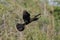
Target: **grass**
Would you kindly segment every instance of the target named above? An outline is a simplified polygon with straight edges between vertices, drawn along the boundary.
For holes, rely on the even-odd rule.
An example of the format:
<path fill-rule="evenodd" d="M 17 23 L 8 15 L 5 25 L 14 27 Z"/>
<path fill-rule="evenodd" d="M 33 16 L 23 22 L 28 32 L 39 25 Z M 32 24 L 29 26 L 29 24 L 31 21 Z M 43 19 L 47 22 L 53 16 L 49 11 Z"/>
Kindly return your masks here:
<path fill-rule="evenodd" d="M 25 26 L 25 27 L 24 31 L 21 32 L 16 29 L 16 24 L 19 23 L 24 23 L 23 18 L 22 20 L 23 10 L 27 10 L 31 15 L 31 19 L 32 17 L 33 19 L 34 15 L 41 13 L 41 9 L 39 5 L 38 4 L 39 0 L 38 1 L 34 0 L 5 0 L 5 3 L 8 3 L 6 4 L 0 3 L 0 40 L 47 40 L 48 39 L 47 34 L 46 32 L 42 31 L 43 29 L 45 27 L 40 26 L 42 25 L 44 24 L 44 23 L 48 25 L 49 23 L 49 22 L 48 18 L 43 17 L 39 17 L 39 20 L 33 22 Z M 60 40 L 60 35 L 58 35 L 54 37 L 57 38 L 59 40 Z M 5 16 L 3 17 L 3 14 Z M 5 18 L 6 19 L 2 19 L 4 18 Z M 42 27 L 42 29 L 40 28 L 41 27 Z M 55 38 L 54 40 L 56 40 Z M 8 5 L 8 6 L 7 7 L 7 5 Z M 54 35 L 53 34 L 53 36 L 54 36 Z M 43 23 L 43 24 L 42 24 L 42 23 Z"/>

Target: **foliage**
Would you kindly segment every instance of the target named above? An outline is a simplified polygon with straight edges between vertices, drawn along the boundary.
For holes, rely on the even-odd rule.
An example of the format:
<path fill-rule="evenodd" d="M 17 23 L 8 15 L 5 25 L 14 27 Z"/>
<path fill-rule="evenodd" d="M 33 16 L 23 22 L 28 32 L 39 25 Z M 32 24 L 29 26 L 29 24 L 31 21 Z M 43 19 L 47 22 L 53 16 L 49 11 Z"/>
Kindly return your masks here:
<path fill-rule="evenodd" d="M 47 31 L 47 26 L 49 26 L 49 18 L 47 17 L 42 16 L 43 14 L 43 10 L 44 10 L 43 8 L 42 13 L 41 11 L 41 7 L 39 6 L 42 6 L 38 3 L 40 3 L 40 0 L 0 0 L 0 40 L 22 40 L 20 39 L 25 40 L 47 40 L 48 39 L 47 33 L 47 32 L 49 29 Z M 27 10 L 31 15 L 31 19 L 32 18 L 37 14 L 41 13 L 41 14 L 41 17 L 39 17 L 39 20 L 33 22 L 25 26 L 25 27 L 24 31 L 21 32 L 16 29 L 16 24 L 19 23 L 24 23 L 23 18 L 22 20 L 23 10 Z M 60 31 L 59 28 L 60 30 L 60 7 L 54 7 L 55 9 L 53 14 L 55 18 L 54 21 L 55 19 L 55 25 L 54 23 L 55 29 L 55 33 L 54 34 L 56 33 L 56 35 L 52 35 L 52 36 L 55 36 L 55 38 L 50 38 L 56 40 L 60 40 L 60 33 L 59 35 Z M 47 8 L 51 8 L 47 5 L 48 7 Z M 52 34 L 48 34 L 49 35 L 50 35 Z M 46 29 L 46 33 L 45 31 Z M 50 9 L 48 9 L 48 10 L 49 10 Z M 48 16 L 49 16 L 49 15 L 48 14 Z M 47 24 L 47 25 L 46 26 L 46 24 Z M 44 25 L 44 26 L 43 27 L 43 25 Z M 44 30 L 44 31 L 43 32 L 43 30 Z M 52 31 L 52 30 L 51 29 L 51 31 Z"/>

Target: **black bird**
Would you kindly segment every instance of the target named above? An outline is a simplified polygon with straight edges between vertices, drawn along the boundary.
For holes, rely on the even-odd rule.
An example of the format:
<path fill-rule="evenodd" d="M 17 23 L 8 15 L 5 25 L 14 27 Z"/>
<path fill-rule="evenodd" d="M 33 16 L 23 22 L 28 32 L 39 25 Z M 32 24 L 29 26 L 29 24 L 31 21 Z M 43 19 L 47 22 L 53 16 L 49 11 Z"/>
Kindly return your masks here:
<path fill-rule="evenodd" d="M 23 12 L 23 19 L 25 23 L 25 24 L 29 24 L 30 22 L 30 15 L 25 9 Z"/>
<path fill-rule="evenodd" d="M 34 18 L 30 18 L 30 14 L 25 10 L 23 12 L 23 17 L 24 23 L 22 24 L 17 23 L 16 26 L 17 30 L 22 31 L 25 29 L 25 25 L 29 25 L 28 24 L 39 19 L 38 16 L 42 14 L 35 15 Z"/>

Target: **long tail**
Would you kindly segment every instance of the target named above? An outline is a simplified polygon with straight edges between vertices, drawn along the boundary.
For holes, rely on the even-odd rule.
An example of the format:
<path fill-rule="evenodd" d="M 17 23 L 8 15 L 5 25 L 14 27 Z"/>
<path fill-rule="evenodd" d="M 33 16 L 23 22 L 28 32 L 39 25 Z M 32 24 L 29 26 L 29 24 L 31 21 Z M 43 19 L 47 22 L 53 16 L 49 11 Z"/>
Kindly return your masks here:
<path fill-rule="evenodd" d="M 39 14 L 34 17 L 35 18 L 37 17 L 42 14 Z"/>

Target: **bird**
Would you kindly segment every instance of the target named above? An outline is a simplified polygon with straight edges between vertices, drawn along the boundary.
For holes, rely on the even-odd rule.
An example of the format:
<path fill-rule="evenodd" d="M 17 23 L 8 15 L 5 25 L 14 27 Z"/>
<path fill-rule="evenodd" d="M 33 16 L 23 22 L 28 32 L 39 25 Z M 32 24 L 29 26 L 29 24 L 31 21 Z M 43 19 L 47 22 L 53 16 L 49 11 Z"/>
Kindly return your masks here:
<path fill-rule="evenodd" d="M 22 31 L 25 29 L 25 25 L 29 25 L 28 24 L 39 19 L 38 16 L 42 14 L 35 15 L 33 18 L 31 18 L 29 13 L 25 10 L 23 12 L 23 17 L 24 23 L 23 24 L 19 23 L 16 24 L 16 26 L 17 30 Z"/>

